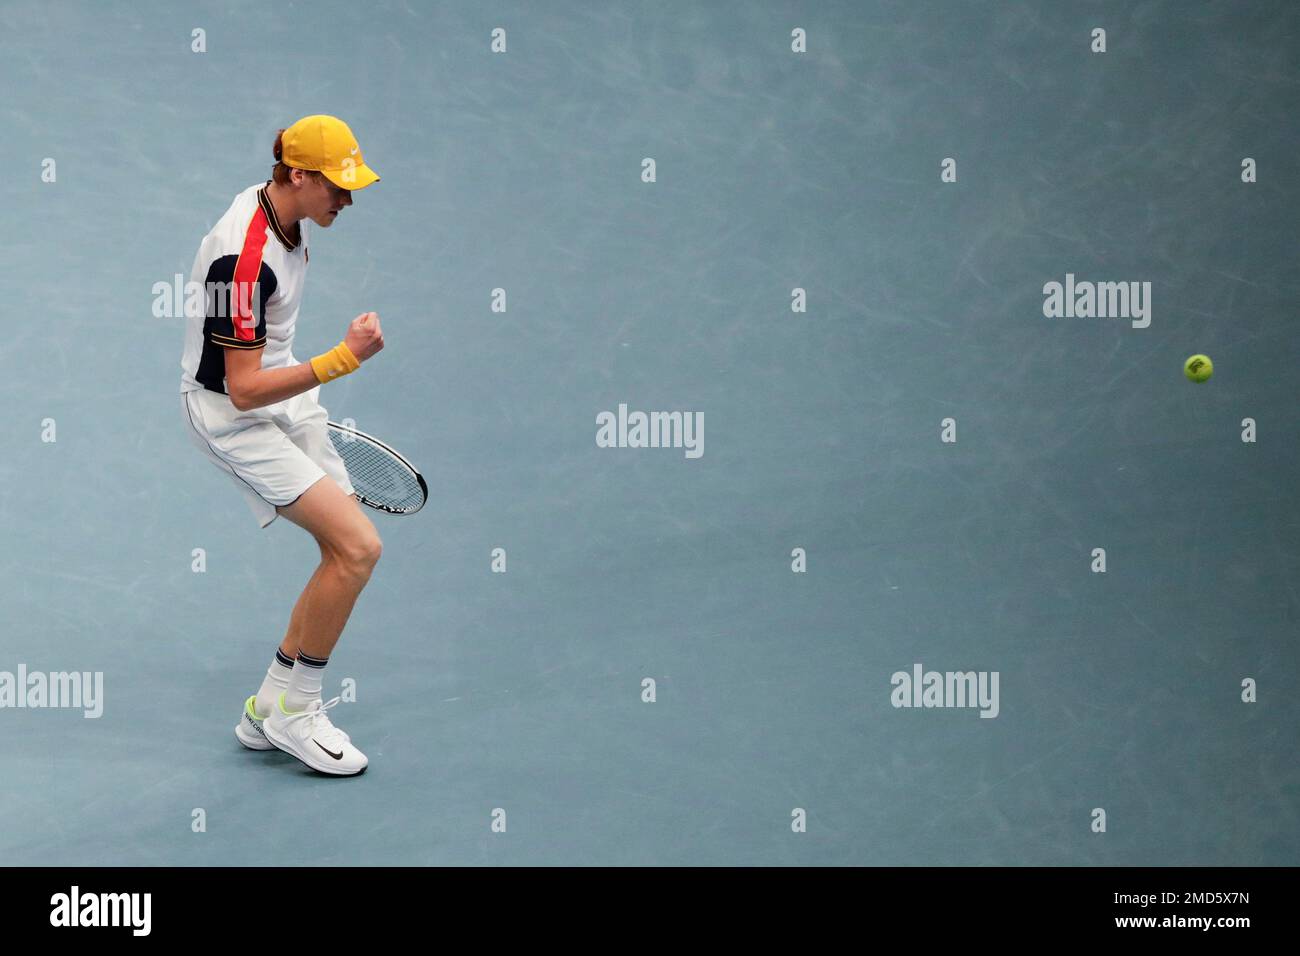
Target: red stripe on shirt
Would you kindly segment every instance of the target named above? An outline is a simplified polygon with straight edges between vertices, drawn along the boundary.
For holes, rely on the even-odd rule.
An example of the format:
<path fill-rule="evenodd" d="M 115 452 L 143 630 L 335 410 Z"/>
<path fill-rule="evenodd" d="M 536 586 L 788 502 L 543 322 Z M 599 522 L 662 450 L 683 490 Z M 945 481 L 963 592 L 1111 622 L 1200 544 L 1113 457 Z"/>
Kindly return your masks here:
<path fill-rule="evenodd" d="M 263 250 L 267 240 L 268 221 L 264 211 L 259 206 L 251 220 L 238 261 L 234 271 L 231 301 L 234 335 L 237 339 L 251 341 L 256 338 L 256 324 L 251 307 L 253 288 L 260 274 Z"/>

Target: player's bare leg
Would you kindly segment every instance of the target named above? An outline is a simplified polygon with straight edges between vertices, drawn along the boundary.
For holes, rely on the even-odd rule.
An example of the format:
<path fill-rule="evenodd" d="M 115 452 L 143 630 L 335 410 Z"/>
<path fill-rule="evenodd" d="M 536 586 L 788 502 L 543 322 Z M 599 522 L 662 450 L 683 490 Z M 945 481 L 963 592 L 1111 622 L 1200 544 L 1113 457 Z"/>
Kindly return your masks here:
<path fill-rule="evenodd" d="M 335 646 L 350 615 L 356 600 L 367 583 L 382 552 L 382 542 L 373 524 L 354 499 L 329 478 L 321 478 L 293 504 L 276 509 L 279 513 L 312 534 L 320 547 L 321 562 L 295 606 L 282 648 L 286 654 L 300 652 L 314 658 L 327 658 Z"/>
<path fill-rule="evenodd" d="M 286 634 L 280 646 L 280 653 L 290 660 L 295 659 L 300 648 L 301 636 L 304 632 L 304 619 L 310 594 L 323 569 L 326 552 L 322 548 L 321 553 L 322 563 L 318 565 L 298 599 L 293 609 Z"/>

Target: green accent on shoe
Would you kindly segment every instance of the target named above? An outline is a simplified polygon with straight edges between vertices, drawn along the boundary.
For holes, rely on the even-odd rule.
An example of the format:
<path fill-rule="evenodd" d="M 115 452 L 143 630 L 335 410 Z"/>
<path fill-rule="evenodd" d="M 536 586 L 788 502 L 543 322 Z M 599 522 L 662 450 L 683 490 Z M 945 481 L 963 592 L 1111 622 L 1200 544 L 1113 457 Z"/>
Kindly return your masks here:
<path fill-rule="evenodd" d="M 248 698 L 246 702 L 246 711 L 252 719 L 259 723 L 263 722 L 265 718 L 258 716 L 255 708 L 256 694 Z"/>
<path fill-rule="evenodd" d="M 289 711 L 284 704 L 286 694 L 283 691 L 277 698 L 277 704 L 282 713 L 288 716 L 305 712 L 303 711 Z"/>

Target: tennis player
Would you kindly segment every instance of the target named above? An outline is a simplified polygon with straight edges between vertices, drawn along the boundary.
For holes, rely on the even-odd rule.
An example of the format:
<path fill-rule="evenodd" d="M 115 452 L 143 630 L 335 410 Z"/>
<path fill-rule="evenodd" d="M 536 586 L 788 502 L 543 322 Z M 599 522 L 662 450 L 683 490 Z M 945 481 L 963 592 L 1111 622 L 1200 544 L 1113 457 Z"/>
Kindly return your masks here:
<path fill-rule="evenodd" d="M 237 485 L 262 528 L 281 515 L 314 536 L 322 559 L 293 608 L 285 636 L 258 692 L 246 700 L 235 733 L 240 743 L 253 750 L 282 749 L 318 772 L 350 776 L 365 770 L 368 758 L 331 721 L 327 711 L 339 701 L 322 702 L 322 677 L 329 658 L 381 554 L 381 539 L 355 499 L 347 470 L 327 435 L 327 413 L 318 400 L 321 385 L 353 372 L 384 347 L 379 315 L 369 312 L 354 318 L 338 346 L 301 364 L 292 350 L 308 262 L 308 221 L 328 229 L 359 190 L 377 181 L 348 125 L 333 116 L 313 115 L 300 120 L 276 136 L 272 180 L 243 190 L 200 244 L 190 279 L 206 287 L 206 314 L 188 315 L 182 367 L 182 413 L 193 444 Z"/>

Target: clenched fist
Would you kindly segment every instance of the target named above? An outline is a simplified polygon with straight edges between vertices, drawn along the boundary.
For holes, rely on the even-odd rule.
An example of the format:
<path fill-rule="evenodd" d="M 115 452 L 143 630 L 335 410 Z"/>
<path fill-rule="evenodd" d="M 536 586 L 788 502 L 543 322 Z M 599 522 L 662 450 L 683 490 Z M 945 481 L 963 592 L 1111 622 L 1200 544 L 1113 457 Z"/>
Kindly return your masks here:
<path fill-rule="evenodd" d="M 383 335 L 378 314 L 374 312 L 368 312 L 357 317 L 350 325 L 344 340 L 346 346 L 360 362 L 365 362 L 384 347 Z"/>

